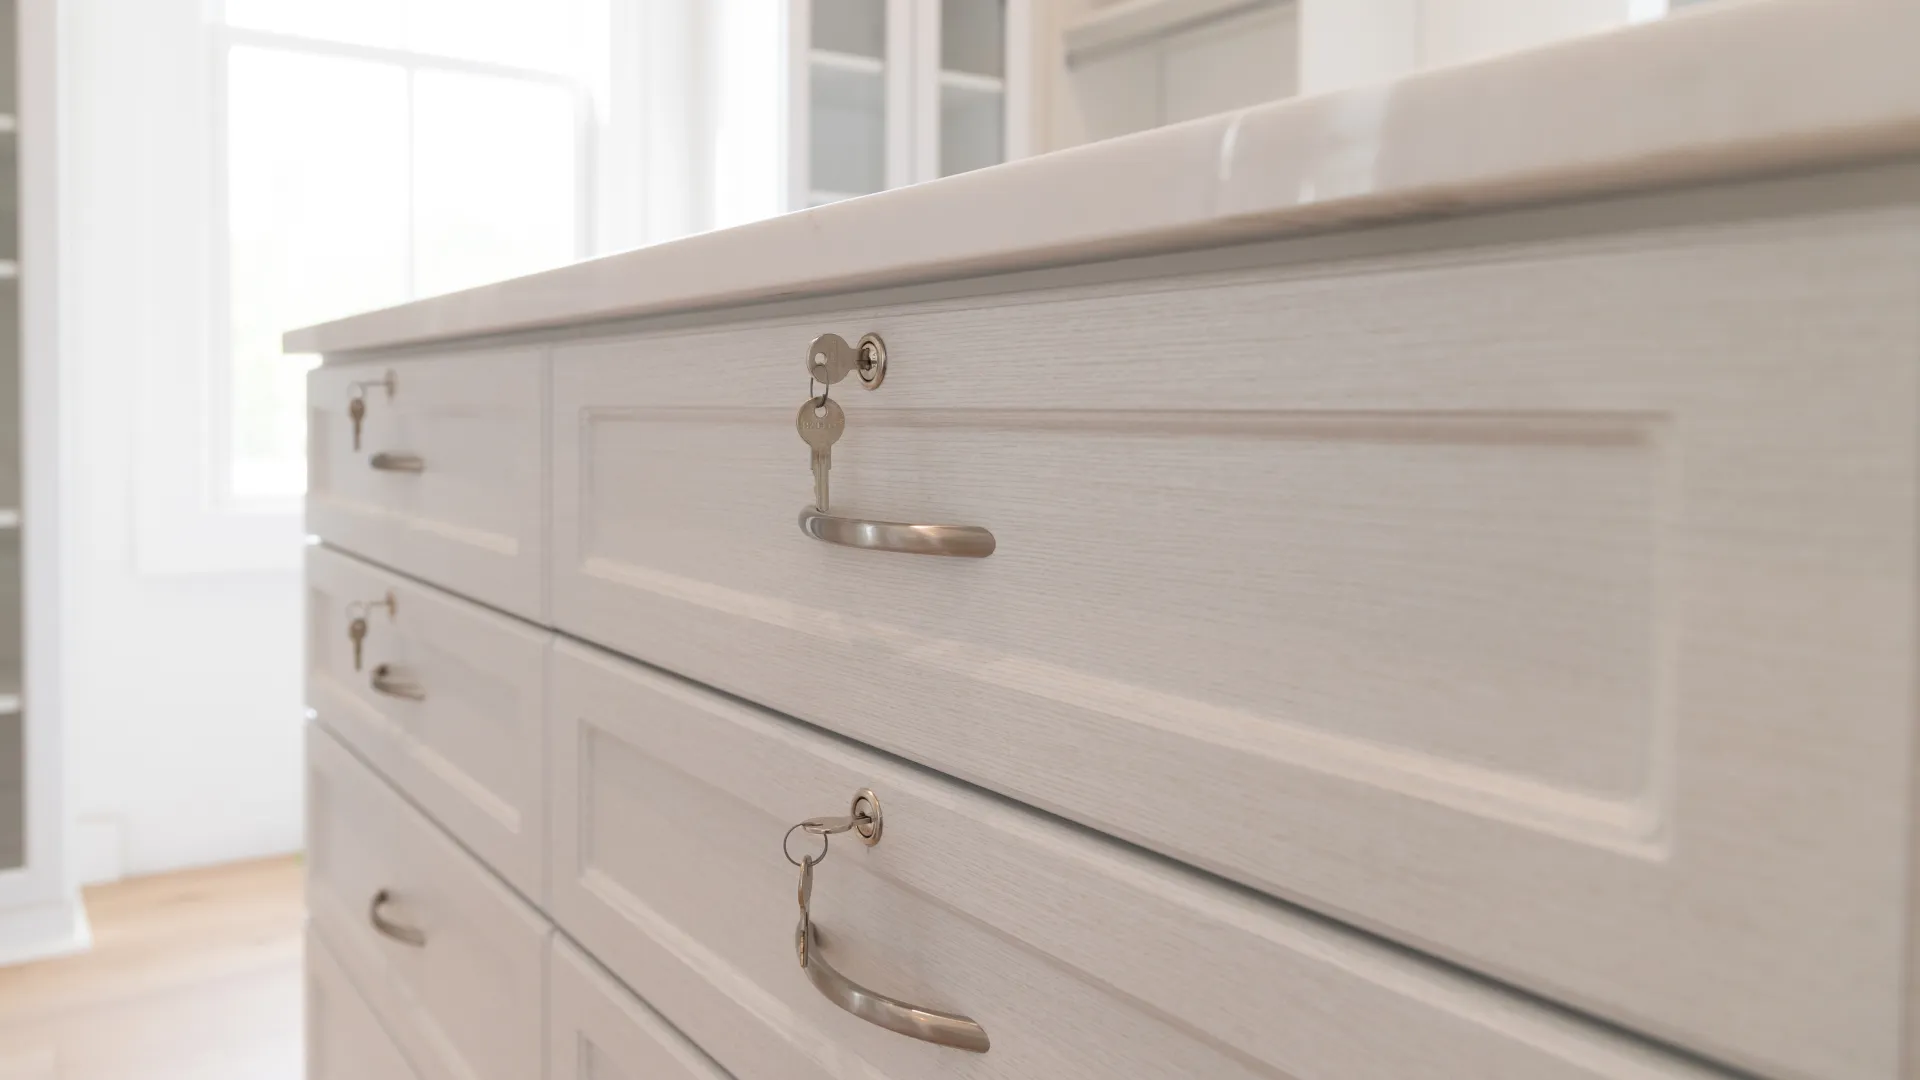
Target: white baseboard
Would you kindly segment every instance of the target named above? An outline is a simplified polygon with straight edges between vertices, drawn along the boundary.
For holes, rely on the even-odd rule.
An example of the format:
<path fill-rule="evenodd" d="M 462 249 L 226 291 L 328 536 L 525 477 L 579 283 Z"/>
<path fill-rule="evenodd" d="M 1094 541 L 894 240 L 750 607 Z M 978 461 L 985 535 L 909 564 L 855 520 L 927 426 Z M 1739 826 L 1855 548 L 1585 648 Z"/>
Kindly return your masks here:
<path fill-rule="evenodd" d="M 43 903 L 0 911 L 0 967 L 84 952 L 91 947 L 91 932 L 82 901 L 77 894 L 69 900 Z"/>

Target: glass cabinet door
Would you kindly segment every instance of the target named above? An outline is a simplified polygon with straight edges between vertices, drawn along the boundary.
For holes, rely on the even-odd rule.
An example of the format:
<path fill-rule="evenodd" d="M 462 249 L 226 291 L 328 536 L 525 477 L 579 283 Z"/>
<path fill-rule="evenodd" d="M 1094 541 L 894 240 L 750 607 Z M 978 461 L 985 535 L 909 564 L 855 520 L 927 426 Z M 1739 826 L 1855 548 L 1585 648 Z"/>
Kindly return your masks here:
<path fill-rule="evenodd" d="M 790 79 L 789 206 L 798 210 L 996 164 L 1008 159 L 1008 56 L 1010 21 L 1021 21 L 1026 0 L 789 0 Z"/>
<path fill-rule="evenodd" d="M 933 0 L 938 9 L 938 151 L 936 176 L 948 176 L 999 163 L 1006 159 L 1007 76 L 1007 0 Z"/>
<path fill-rule="evenodd" d="M 808 208 L 888 187 L 888 0 L 811 0 L 806 6 L 806 125 L 804 186 L 795 192 L 796 205 Z"/>

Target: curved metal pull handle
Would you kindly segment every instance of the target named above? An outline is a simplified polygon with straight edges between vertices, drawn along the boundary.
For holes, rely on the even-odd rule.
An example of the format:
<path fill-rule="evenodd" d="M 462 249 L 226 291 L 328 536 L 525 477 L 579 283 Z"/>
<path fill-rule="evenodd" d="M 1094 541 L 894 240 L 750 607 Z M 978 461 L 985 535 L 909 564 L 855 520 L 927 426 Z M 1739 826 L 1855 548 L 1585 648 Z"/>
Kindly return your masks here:
<path fill-rule="evenodd" d="M 818 540 L 851 547 L 911 554 L 971 558 L 983 558 L 992 554 L 997 546 L 993 534 L 984 527 L 963 525 L 898 523 L 833 515 L 809 506 L 800 511 L 799 525 L 802 532 Z"/>
<path fill-rule="evenodd" d="M 381 889 L 374 894 L 369 904 L 368 917 L 373 928 L 382 935 L 411 947 L 425 947 L 426 935 L 422 930 L 394 922 L 383 915 L 381 909 L 393 899 L 388 889 Z"/>
<path fill-rule="evenodd" d="M 796 949 L 810 982 L 831 1002 L 855 1016 L 881 1027 L 916 1039 L 977 1053 L 986 1053 L 990 1046 L 988 1036 L 980 1025 L 968 1017 L 913 1005 L 861 986 L 830 966 L 821 954 L 817 931 L 809 919 L 796 927 Z"/>
<path fill-rule="evenodd" d="M 420 473 L 424 471 L 424 461 L 418 454 L 399 452 L 375 452 L 369 459 L 369 465 L 375 470 L 391 472 Z"/>
<path fill-rule="evenodd" d="M 877 845 L 882 837 L 883 819 L 879 798 L 870 788 L 855 792 L 848 817 L 812 818 L 790 828 L 782 842 L 782 854 L 800 870 L 798 892 L 799 921 L 795 931 L 795 946 L 799 964 L 817 990 L 836 1006 L 872 1024 L 920 1040 L 977 1053 L 986 1053 L 991 1045 L 983 1027 L 969 1017 L 914 1005 L 861 986 L 832 967 L 821 954 L 821 942 L 810 911 L 815 866 L 828 854 L 831 836 L 851 831 L 868 846 Z M 821 853 L 795 859 L 787 846 L 794 832 L 804 830 L 821 838 Z"/>
<path fill-rule="evenodd" d="M 372 672 L 369 681 L 372 689 L 387 696 L 414 701 L 424 701 L 426 697 L 424 688 L 418 684 L 400 677 L 398 672 L 391 664 L 379 664 Z"/>

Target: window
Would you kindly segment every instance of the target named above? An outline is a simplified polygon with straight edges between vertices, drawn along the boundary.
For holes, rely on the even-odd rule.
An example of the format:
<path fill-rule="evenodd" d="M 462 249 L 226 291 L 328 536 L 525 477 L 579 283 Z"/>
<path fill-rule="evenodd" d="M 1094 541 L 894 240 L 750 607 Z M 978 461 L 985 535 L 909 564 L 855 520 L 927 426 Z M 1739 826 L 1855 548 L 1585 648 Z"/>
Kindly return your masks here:
<path fill-rule="evenodd" d="M 215 27 L 221 166 L 215 259 L 224 261 L 224 309 L 214 335 L 229 355 L 215 381 L 213 462 L 227 503 L 285 502 L 304 491 L 304 375 L 308 367 L 280 353 L 280 334 L 287 329 L 558 265 L 589 254 L 592 214 L 593 89 L 605 76 L 606 0 L 228 0 Z"/>

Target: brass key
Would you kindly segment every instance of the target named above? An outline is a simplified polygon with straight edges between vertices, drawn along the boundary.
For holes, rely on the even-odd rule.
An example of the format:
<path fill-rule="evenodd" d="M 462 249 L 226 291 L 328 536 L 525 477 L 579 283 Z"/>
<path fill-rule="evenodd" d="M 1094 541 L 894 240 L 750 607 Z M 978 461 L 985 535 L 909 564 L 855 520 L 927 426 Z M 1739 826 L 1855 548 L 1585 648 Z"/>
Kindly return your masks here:
<path fill-rule="evenodd" d="M 363 642 L 368 630 L 368 625 L 365 617 L 356 615 L 350 622 L 347 629 L 347 635 L 352 645 L 355 671 L 360 671 L 362 667 Z"/>
<path fill-rule="evenodd" d="M 850 345 L 840 335 L 829 333 L 818 336 L 809 346 L 807 367 L 810 378 L 829 385 L 840 383 L 848 374 L 858 372 L 863 387 L 870 390 L 878 388 L 885 376 L 886 352 L 884 344 L 877 334 L 867 334 L 855 345 Z"/>
<path fill-rule="evenodd" d="M 353 439 L 353 448 L 356 452 L 361 449 L 362 427 L 366 411 L 365 395 L 369 387 L 380 387 L 384 389 L 389 400 L 393 399 L 397 382 L 394 371 L 388 370 L 381 379 L 356 381 L 349 384 L 350 394 L 348 413 L 352 425 Z"/>
<path fill-rule="evenodd" d="M 809 346 L 808 374 L 811 378 L 830 385 L 838 383 L 856 368 L 860 355 L 859 350 L 837 334 L 828 333 L 819 336 Z"/>
<path fill-rule="evenodd" d="M 831 447 L 840 437 L 846 425 L 844 413 L 839 404 L 824 396 L 804 401 L 797 417 L 797 428 L 800 435 L 812 450 L 811 464 L 815 482 L 815 508 L 824 513 L 828 508 L 828 475 L 831 464 Z"/>

